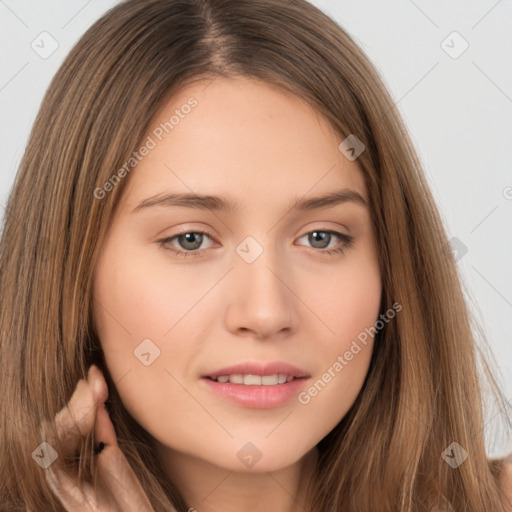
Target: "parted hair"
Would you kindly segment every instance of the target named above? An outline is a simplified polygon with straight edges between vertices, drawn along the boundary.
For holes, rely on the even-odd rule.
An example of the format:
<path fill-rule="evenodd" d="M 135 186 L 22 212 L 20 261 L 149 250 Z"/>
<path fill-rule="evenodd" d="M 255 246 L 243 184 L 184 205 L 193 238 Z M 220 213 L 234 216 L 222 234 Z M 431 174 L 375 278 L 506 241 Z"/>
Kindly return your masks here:
<path fill-rule="evenodd" d="M 381 307 L 383 313 L 397 301 L 403 306 L 399 315 L 377 334 L 366 380 L 353 405 L 336 427 L 318 444 L 319 458 L 308 493 L 308 512 L 416 512 L 438 510 L 506 512 L 499 481 L 505 458 L 489 459 L 483 434 L 487 399 L 494 398 L 505 415 L 507 404 L 489 364 L 485 337 L 471 316 L 443 222 L 410 138 L 394 102 L 369 58 L 340 25 L 305 0 L 126 0 L 109 10 L 86 31 L 61 65 L 47 91 L 35 121 L 7 204 L 0 246 L 0 511 L 64 511 L 47 486 L 43 470 L 30 455 L 43 440 L 41 425 L 52 420 L 69 399 L 77 383 L 93 362 L 104 371 L 109 387 L 108 409 L 121 447 L 157 512 L 167 511 L 171 504 L 180 512 L 189 510 L 176 485 L 167 477 L 151 452 L 148 434 L 126 412 L 106 369 L 92 314 L 92 272 L 112 216 L 129 176 L 100 200 L 94 194 L 128 159 L 144 138 L 156 113 L 180 88 L 199 80 L 218 77 L 251 77 L 279 87 L 304 99 L 327 119 L 341 141 L 353 133 L 366 145 L 357 160 L 366 184 L 376 236 L 383 287 Z M 73 462 L 82 478 L 94 480 L 93 434 L 86 437 Z M 455 441 L 468 452 L 468 458 L 455 470 L 440 455 Z"/>

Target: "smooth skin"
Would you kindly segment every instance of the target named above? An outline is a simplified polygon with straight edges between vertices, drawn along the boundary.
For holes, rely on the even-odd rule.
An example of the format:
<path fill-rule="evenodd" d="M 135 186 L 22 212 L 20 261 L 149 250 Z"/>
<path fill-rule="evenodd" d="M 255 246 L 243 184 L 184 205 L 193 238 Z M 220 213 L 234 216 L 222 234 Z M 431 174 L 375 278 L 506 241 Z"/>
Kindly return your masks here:
<path fill-rule="evenodd" d="M 187 86 L 169 100 L 151 122 L 148 133 L 157 143 L 129 175 L 94 271 L 94 322 L 110 374 L 126 409 L 152 437 L 154 452 L 189 504 L 199 511 L 300 512 L 317 458 L 316 444 L 340 422 L 356 399 L 367 375 L 373 346 L 372 337 L 305 406 L 295 397 L 277 408 L 257 409 L 234 404 L 211 392 L 201 376 L 239 362 L 286 361 L 309 373 L 304 390 L 311 388 L 349 350 L 357 336 L 378 321 L 382 281 L 365 183 L 356 161 L 350 161 L 337 149 L 342 140 L 330 127 L 325 119 L 299 98 L 267 84 L 246 78 L 220 78 Z M 135 210 L 141 201 L 168 193 L 215 194 L 238 203 L 239 212 L 160 205 Z M 318 196 L 348 187 L 363 196 L 367 206 L 352 202 L 304 211 L 291 209 L 291 202 Z M 153 132 L 193 97 L 198 104 L 160 141 Z M 146 367 L 134 354 L 143 340 L 151 340 L 161 353 Z M 250 236 L 264 252 L 249 264 L 235 249 Z M 244 464 L 237 454 L 250 443 L 262 457 L 251 468 Z M 353 237 L 353 246 L 345 247 L 339 237 L 330 231 Z M 187 240 L 179 234 L 200 232 L 207 234 Z M 324 233 L 324 243 L 308 234 L 316 231 Z M 341 247 L 343 252 L 325 254 Z M 198 248 L 190 249 L 195 239 Z"/>

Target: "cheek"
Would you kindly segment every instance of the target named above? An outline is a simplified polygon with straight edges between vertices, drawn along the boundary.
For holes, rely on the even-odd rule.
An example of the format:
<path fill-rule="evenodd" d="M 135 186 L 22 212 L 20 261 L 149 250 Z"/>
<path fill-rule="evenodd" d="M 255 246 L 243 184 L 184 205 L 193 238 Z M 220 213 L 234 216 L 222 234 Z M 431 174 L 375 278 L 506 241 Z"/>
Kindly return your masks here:
<path fill-rule="evenodd" d="M 350 348 L 351 342 L 359 335 L 364 339 L 367 328 L 374 325 L 378 318 L 381 302 L 382 285 L 378 262 L 374 251 L 369 251 L 351 254 L 334 272 L 332 269 L 326 270 L 324 274 L 318 275 L 316 280 L 308 280 L 302 291 L 303 296 L 308 298 L 308 304 L 317 319 L 317 323 L 321 328 L 322 336 L 317 336 L 315 343 L 316 348 L 324 357 L 328 356 L 332 359 L 333 355 L 341 354 Z"/>
<path fill-rule="evenodd" d="M 343 418 L 352 406 L 360 392 L 368 372 L 373 349 L 373 339 L 364 330 L 360 331 L 358 326 L 352 330 L 366 335 L 366 339 L 362 341 L 356 337 L 340 337 L 336 343 L 326 344 L 322 347 L 323 353 L 323 363 L 309 384 L 297 397 L 299 408 L 303 408 L 305 412 L 301 423 L 305 432 L 309 431 L 310 438 L 316 440 L 315 444 L 328 434 Z"/>
<path fill-rule="evenodd" d="M 366 257 L 361 256 L 356 263 L 347 266 L 343 271 L 331 275 L 328 288 L 328 293 L 318 297 L 316 307 L 327 334 L 316 338 L 315 352 L 310 355 L 320 362 L 316 370 L 315 378 L 299 397 L 299 401 L 310 413 L 312 417 L 322 416 L 322 422 L 318 422 L 318 435 L 326 435 L 344 416 L 357 398 L 367 374 L 373 350 L 373 340 L 377 331 L 376 324 L 379 317 L 381 298 L 381 278 L 377 261 L 373 253 L 369 252 Z"/>
<path fill-rule="evenodd" d="M 171 296 L 169 283 L 164 279 L 159 271 L 140 257 L 137 251 L 123 244 L 121 240 L 113 237 L 106 246 L 95 270 L 93 291 L 94 297 L 93 305 L 94 319 L 106 362 L 114 382 L 118 381 L 122 376 L 136 367 L 135 363 L 141 365 L 134 353 L 141 344 L 151 340 L 155 347 L 152 351 L 154 356 L 161 347 L 163 334 L 170 328 L 172 317 L 167 313 L 175 307 L 176 296 Z"/>
<path fill-rule="evenodd" d="M 178 265 L 170 265 L 164 255 L 155 251 L 156 255 L 148 259 L 148 252 L 133 248 L 128 252 L 129 256 L 121 255 L 122 251 L 110 252 L 108 248 L 96 270 L 94 292 L 96 300 L 94 305 L 95 317 L 104 350 L 113 350 L 120 347 L 126 350 L 128 344 L 133 350 L 143 339 L 150 338 L 157 344 L 166 342 L 171 336 L 174 329 L 211 285 L 196 273 L 186 272 Z"/>
<path fill-rule="evenodd" d="M 185 372 L 194 353 L 191 341 L 197 337 L 196 329 L 205 329 L 201 321 L 204 316 L 202 308 L 207 301 L 198 304 L 199 299 L 211 288 L 212 279 L 198 273 L 186 272 L 183 265 L 170 265 L 165 255 L 155 251 L 156 257 L 148 256 L 148 251 L 139 251 L 133 246 L 128 248 L 119 240 L 112 239 L 105 249 L 95 270 L 93 311 L 95 323 L 108 370 L 126 408 L 141 423 L 157 421 L 162 408 L 162 403 L 172 396 L 174 406 L 181 410 L 190 409 L 190 397 L 171 376 L 177 368 Z"/>

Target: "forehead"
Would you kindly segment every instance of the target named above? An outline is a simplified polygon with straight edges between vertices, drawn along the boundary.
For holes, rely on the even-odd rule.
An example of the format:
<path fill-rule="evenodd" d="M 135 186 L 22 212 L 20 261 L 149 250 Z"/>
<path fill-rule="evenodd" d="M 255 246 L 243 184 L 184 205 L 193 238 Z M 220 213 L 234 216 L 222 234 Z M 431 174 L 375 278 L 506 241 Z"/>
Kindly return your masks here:
<path fill-rule="evenodd" d="M 356 162 L 348 160 L 338 148 L 342 140 L 333 130 L 327 120 L 302 99 L 270 84 L 247 78 L 217 78 L 213 80 L 203 81 L 188 85 L 168 99 L 151 121 L 144 142 L 148 148 L 130 174 L 123 200 L 127 207 L 134 208 L 141 198 L 165 192 L 205 193 L 232 197 L 240 204 L 255 202 L 261 203 L 282 200 L 283 196 L 290 197 L 310 196 L 342 188 L 352 188 L 367 200 L 363 176 Z"/>

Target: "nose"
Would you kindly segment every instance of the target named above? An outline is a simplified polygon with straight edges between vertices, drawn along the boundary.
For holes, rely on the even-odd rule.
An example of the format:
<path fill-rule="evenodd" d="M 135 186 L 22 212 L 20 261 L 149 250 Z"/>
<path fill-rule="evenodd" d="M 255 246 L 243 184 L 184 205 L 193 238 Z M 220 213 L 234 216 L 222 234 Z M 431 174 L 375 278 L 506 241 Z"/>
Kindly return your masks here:
<path fill-rule="evenodd" d="M 251 336 L 258 339 L 264 339 L 281 338 L 289 335 L 296 330 L 298 319 L 296 308 L 297 300 L 291 281 L 291 272 L 286 270 L 284 260 L 278 261 L 273 251 L 265 248 L 260 256 L 250 264 L 236 255 L 235 268 L 231 274 L 228 296 L 227 309 L 225 313 L 225 321 L 227 329 L 231 332 L 238 335 Z"/>

